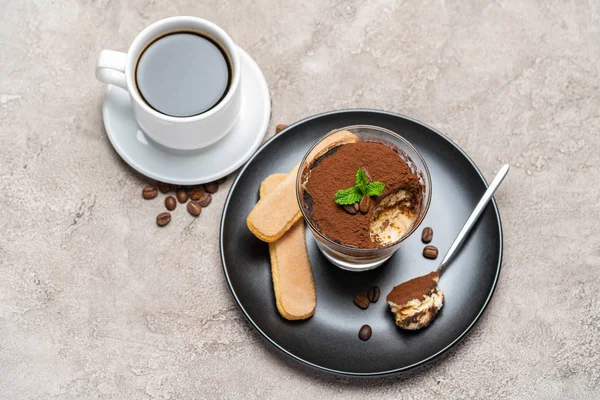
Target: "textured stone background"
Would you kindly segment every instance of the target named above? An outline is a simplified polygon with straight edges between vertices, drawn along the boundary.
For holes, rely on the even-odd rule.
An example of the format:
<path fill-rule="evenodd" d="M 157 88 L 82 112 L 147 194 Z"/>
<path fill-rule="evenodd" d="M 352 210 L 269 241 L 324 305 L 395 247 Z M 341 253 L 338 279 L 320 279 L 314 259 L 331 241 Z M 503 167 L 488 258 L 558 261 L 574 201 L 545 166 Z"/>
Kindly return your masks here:
<path fill-rule="evenodd" d="M 179 0 L 0 0 L 0 327 L 0 399 L 93 399 L 294 398 L 337 399 L 360 398 L 598 398 L 600 394 L 600 184 L 600 4 L 596 1 L 354 1 L 254 2 Z M 159 18 L 180 14 L 202 16 L 222 25 L 262 66 L 272 92 L 273 114 L 269 135 L 276 123 L 288 122 L 331 109 L 366 107 L 402 112 L 439 128 L 466 150 L 489 179 L 503 162 L 514 167 L 497 196 L 504 224 L 505 258 L 497 292 L 482 320 L 466 339 L 436 363 L 403 376 L 374 380 L 352 380 L 320 374 L 292 363 L 266 345 L 244 320 L 226 286 L 219 261 L 217 226 L 231 179 L 194 223 L 180 206 L 168 228 L 157 230 L 153 221 L 162 204 L 141 200 L 143 180 L 118 158 L 105 136 L 101 118 L 103 86 L 94 79 L 95 58 L 102 48 L 124 50 L 138 31 Z"/>

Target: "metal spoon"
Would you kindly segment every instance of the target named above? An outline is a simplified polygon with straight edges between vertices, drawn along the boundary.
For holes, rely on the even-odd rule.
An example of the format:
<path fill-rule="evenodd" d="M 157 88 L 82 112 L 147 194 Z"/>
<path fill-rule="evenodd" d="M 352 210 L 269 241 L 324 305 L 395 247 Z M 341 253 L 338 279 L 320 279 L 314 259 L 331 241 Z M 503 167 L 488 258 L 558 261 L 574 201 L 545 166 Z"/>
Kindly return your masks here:
<path fill-rule="evenodd" d="M 510 168 L 509 164 L 505 164 L 501 168 L 492 181 L 480 200 L 455 239 L 445 256 L 436 270 L 440 275 L 460 248 L 468 236 L 468 235 L 494 194 L 506 176 Z"/>
<path fill-rule="evenodd" d="M 415 278 L 396 286 L 386 298 L 395 316 L 396 324 L 403 329 L 414 330 L 423 328 L 429 325 L 435 318 L 444 301 L 444 294 L 437 287 L 441 274 L 459 250 L 478 219 L 507 174 L 510 167 L 506 163 L 500 170 L 494 178 L 453 242 L 450 248 L 436 270 L 427 275 Z M 422 299 L 416 301 L 410 297 L 406 297 L 406 293 L 423 293 Z"/>

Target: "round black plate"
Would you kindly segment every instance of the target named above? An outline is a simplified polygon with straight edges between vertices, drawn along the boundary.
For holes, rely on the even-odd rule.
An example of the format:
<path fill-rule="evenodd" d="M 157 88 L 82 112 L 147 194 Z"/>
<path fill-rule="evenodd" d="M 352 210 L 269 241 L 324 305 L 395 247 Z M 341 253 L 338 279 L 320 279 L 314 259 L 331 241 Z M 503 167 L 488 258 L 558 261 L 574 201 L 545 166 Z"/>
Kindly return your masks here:
<path fill-rule="evenodd" d="M 470 330 L 482 314 L 492 295 L 499 275 L 502 255 L 502 232 L 500 218 L 495 202 L 488 206 L 458 255 L 443 274 L 439 286 L 445 293 L 445 303 L 437 318 L 428 328 L 412 333 L 397 328 L 384 297 L 396 284 L 434 270 L 487 187 L 482 174 L 463 151 L 442 134 L 414 120 L 392 113 L 370 110 L 343 110 L 317 115 L 294 124 L 265 143 L 248 162 L 234 182 L 225 205 L 221 224 L 220 241 L 222 262 L 229 286 L 242 311 L 253 325 L 267 340 L 294 359 L 323 370 L 346 375 L 385 375 L 410 369 L 438 356 L 455 344 Z M 246 218 L 257 201 L 260 182 L 271 173 L 289 172 L 318 138 L 333 129 L 356 124 L 376 125 L 395 131 L 411 142 L 421 153 L 430 168 L 433 189 L 430 209 L 422 225 L 400 248 L 390 260 L 375 270 L 364 272 L 350 272 L 342 270 L 329 263 L 319 252 L 312 236 L 307 229 L 307 242 L 317 293 L 317 304 L 314 316 L 306 321 L 291 322 L 284 319 L 277 313 L 272 286 L 268 246 L 256 238 L 246 227 Z M 359 309 L 353 303 L 353 296 L 377 284 L 381 289 L 381 299 L 366 310 Z M 437 261 L 422 257 L 421 227 L 431 226 L 435 232 L 431 243 L 441 250 Z M 365 343 L 358 339 L 358 331 L 363 324 L 369 324 L 373 331 L 372 338 Z"/>

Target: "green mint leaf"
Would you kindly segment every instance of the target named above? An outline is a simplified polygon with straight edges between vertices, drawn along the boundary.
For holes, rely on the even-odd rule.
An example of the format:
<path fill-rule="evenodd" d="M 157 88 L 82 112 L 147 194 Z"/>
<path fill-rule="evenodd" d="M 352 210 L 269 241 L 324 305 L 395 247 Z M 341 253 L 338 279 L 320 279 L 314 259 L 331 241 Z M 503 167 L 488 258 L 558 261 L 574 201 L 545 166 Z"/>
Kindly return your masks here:
<path fill-rule="evenodd" d="M 380 196 L 385 186 L 383 183 L 379 182 L 372 182 L 368 184 L 366 188 L 366 195 L 371 196 Z"/>
<path fill-rule="evenodd" d="M 345 190 L 338 190 L 335 195 L 335 203 L 342 205 L 348 205 L 353 204 L 360 201 L 363 195 L 357 187 L 353 187 Z"/>
<path fill-rule="evenodd" d="M 365 172 L 361 167 L 357 172 L 356 175 L 356 180 L 355 187 L 356 187 L 363 193 L 361 194 L 366 194 L 367 190 L 368 180 L 367 176 Z"/>

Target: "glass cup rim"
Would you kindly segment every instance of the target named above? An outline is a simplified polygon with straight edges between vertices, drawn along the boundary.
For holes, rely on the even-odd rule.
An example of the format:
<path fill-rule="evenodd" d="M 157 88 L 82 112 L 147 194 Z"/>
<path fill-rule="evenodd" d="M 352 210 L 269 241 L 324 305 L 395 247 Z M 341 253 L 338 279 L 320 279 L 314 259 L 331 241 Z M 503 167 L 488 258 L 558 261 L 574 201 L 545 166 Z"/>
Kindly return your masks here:
<path fill-rule="evenodd" d="M 399 244 L 414 233 L 423 221 L 428 211 L 431 201 L 432 185 L 430 173 L 427 164 L 418 150 L 407 140 L 398 134 L 388 129 L 373 125 L 360 124 L 356 125 L 352 125 L 332 130 L 315 142 L 307 151 L 299 165 L 296 180 L 296 197 L 303 218 L 308 224 L 313 232 L 317 233 L 320 238 L 333 245 L 338 246 L 345 250 L 356 252 L 370 252 L 393 247 Z M 301 178 L 307 158 L 315 147 L 326 138 L 340 131 L 346 130 L 350 131 L 360 129 L 370 129 L 387 134 L 399 140 L 415 153 L 423 165 L 425 171 L 420 171 L 425 174 L 428 185 L 426 187 L 427 199 L 422 212 L 420 214 L 419 218 L 415 223 L 409 232 L 396 242 L 375 248 L 362 248 L 350 246 L 336 242 L 324 235 L 313 223 L 307 215 L 302 204 L 302 200 L 300 196 Z"/>

